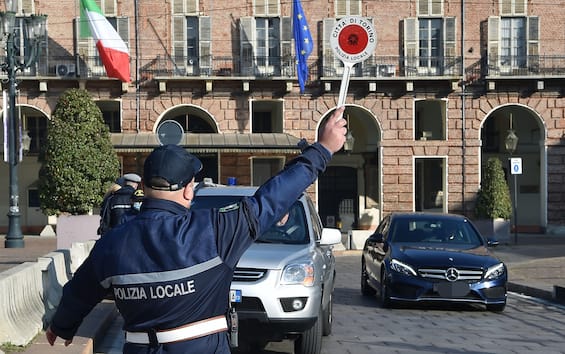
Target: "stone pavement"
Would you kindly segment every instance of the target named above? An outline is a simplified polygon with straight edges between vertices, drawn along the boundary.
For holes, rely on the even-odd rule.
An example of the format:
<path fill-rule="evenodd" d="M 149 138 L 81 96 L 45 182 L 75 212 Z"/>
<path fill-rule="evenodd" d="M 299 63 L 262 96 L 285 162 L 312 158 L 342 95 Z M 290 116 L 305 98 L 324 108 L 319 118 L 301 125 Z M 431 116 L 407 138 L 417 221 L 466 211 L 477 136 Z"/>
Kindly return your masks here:
<path fill-rule="evenodd" d="M 510 291 L 558 302 L 565 303 L 565 235 L 535 234 L 519 234 L 517 238 L 518 243 L 514 245 L 514 239 L 512 235 L 510 242 L 493 248 L 493 252 L 507 264 L 509 271 L 509 280 L 508 287 Z M 96 308 L 79 330 L 80 337 L 76 337 L 72 345 L 66 348 L 61 345 L 62 341 L 58 340 L 58 345 L 51 347 L 47 344 L 43 333 L 37 336 L 33 342 L 27 347 L 23 353 L 33 354 L 70 353 L 93 353 L 93 342 L 104 333 L 104 329 L 117 315 L 114 305 L 106 302 Z M 0 236 L 0 272 L 24 262 L 34 262 L 39 257 L 56 250 L 56 237 L 34 236 L 25 236 L 25 247 L 20 249 L 4 249 L 4 238 Z M 337 262 L 341 252 L 361 252 L 359 251 L 345 251 L 336 250 Z"/>

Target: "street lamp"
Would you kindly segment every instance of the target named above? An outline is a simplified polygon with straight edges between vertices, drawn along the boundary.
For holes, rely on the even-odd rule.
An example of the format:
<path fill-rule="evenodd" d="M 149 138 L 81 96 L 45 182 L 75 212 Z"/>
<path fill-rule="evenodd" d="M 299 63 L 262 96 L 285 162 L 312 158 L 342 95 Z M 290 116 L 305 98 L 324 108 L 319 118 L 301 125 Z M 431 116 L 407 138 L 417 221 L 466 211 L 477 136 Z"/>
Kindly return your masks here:
<path fill-rule="evenodd" d="M 0 29 L 2 33 L 2 39 L 6 40 L 5 51 L 6 56 L 5 62 L 1 64 L 1 69 L 8 74 L 8 92 L 9 100 L 7 108 L 8 115 L 7 124 L 7 150 L 9 169 L 9 191 L 8 230 L 5 241 L 5 248 L 24 248 L 24 242 L 20 222 L 20 214 L 18 184 L 18 173 L 17 166 L 19 158 L 18 151 L 22 140 L 19 121 L 16 111 L 16 72 L 25 70 L 33 65 L 40 53 L 40 44 L 46 34 L 46 15 L 33 15 L 22 18 L 21 25 L 17 25 L 16 16 L 18 1 L 6 0 L 6 12 L 0 12 Z M 24 46 L 22 51 L 20 46 L 22 37 Z"/>
<path fill-rule="evenodd" d="M 512 114 L 510 114 L 510 128 L 507 133 L 505 140 L 505 147 L 507 152 L 512 156 L 515 151 L 517 147 L 518 141 L 518 136 L 516 135 L 512 125 Z M 514 243 L 517 244 L 517 185 L 516 174 L 512 172 L 513 176 L 513 185 L 514 197 L 513 208 L 514 230 Z M 511 171 L 512 166 L 510 166 Z"/>
<path fill-rule="evenodd" d="M 351 132 L 350 128 L 349 127 L 349 115 L 347 118 L 347 130 L 346 139 L 344 143 L 344 147 L 343 147 L 345 152 L 349 153 L 353 150 L 355 139 Z"/>

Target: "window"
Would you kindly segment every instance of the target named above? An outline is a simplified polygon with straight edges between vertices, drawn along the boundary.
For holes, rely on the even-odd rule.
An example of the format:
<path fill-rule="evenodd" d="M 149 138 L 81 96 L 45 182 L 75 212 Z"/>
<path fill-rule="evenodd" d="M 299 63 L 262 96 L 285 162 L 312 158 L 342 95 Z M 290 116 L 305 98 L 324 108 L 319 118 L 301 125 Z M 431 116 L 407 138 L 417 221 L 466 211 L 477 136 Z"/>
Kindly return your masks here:
<path fill-rule="evenodd" d="M 259 157 L 253 157 L 252 160 L 252 186 L 259 186 L 266 182 L 270 178 L 280 171 L 281 171 L 284 166 L 284 158 L 282 157 L 267 158 Z"/>
<path fill-rule="evenodd" d="M 252 118 L 251 133 L 283 133 L 283 101 L 252 101 Z"/>
<path fill-rule="evenodd" d="M 414 121 L 415 123 L 415 140 L 446 140 L 447 102 L 443 100 L 427 99 L 429 100 L 419 100 L 415 102 L 415 117 Z"/>
<path fill-rule="evenodd" d="M 183 128 L 185 132 L 198 133 L 216 133 L 215 129 L 207 122 L 207 120 L 193 114 L 185 113 L 187 114 L 178 115 L 174 117 L 170 118 L 170 119 L 175 121 L 179 123 Z"/>
<path fill-rule="evenodd" d="M 279 35 L 280 26 L 278 18 L 256 18 L 256 46 L 257 62 L 258 66 L 267 68 L 270 66 L 280 64 L 280 52 L 279 48 L 280 34 Z"/>
<path fill-rule="evenodd" d="M 39 154 L 41 147 L 45 145 L 47 128 L 48 119 L 43 116 L 34 116 L 25 114 L 25 120 L 26 124 L 25 128 L 28 134 L 31 139 L 29 154 Z"/>
<path fill-rule="evenodd" d="M 442 19 L 419 19 L 419 62 L 420 67 L 428 67 L 433 68 L 438 67 L 438 61 L 441 55 L 442 33 Z"/>
<path fill-rule="evenodd" d="M 355 16 L 362 16 L 361 9 L 361 0 L 335 0 L 335 13 L 336 17 Z"/>
<path fill-rule="evenodd" d="M 457 73 L 458 67 L 456 53 L 456 34 L 455 17 L 438 17 L 432 18 L 428 16 L 420 18 L 405 18 L 404 23 L 404 68 L 406 76 L 423 75 L 445 75 Z"/>
<path fill-rule="evenodd" d="M 488 56 L 489 74 L 513 75 L 511 74 L 522 75 L 527 74 L 529 71 L 538 72 L 539 54 L 539 37 L 540 25 L 538 16 L 527 16 L 527 0 L 500 0 L 499 5 L 499 10 L 500 16 L 490 16 L 488 19 Z"/>
<path fill-rule="evenodd" d="M 280 4 L 279 0 L 254 0 L 254 12 L 255 16 L 280 16 Z"/>
<path fill-rule="evenodd" d="M 446 158 L 415 158 L 415 172 L 414 177 L 415 189 L 415 211 L 447 211 L 447 201 L 445 200 L 446 182 Z"/>
<path fill-rule="evenodd" d="M 211 18 L 204 16 L 188 16 L 180 15 L 173 17 L 173 56 L 175 63 L 176 75 L 200 75 L 202 74 L 211 75 Z"/>
<path fill-rule="evenodd" d="M 290 17 L 245 17 L 240 19 L 241 63 L 241 72 L 243 75 L 266 76 L 279 76 L 283 73 L 293 72 L 292 68 L 283 67 L 284 65 L 291 66 L 294 64 L 292 60 L 285 60 L 283 66 L 281 60 L 281 55 L 289 56 L 292 52 L 292 23 Z"/>
<path fill-rule="evenodd" d="M 111 133 L 121 133 L 121 103 L 118 101 L 98 101 L 95 102 L 102 112 L 104 123 L 108 126 Z"/>

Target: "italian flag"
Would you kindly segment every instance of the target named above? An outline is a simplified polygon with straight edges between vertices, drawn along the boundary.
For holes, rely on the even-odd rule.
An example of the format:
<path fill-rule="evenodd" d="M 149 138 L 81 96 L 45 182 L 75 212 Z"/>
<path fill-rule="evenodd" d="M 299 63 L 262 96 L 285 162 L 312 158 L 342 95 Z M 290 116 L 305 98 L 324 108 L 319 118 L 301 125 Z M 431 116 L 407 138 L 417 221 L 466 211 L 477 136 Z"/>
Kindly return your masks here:
<path fill-rule="evenodd" d="M 108 77 L 117 78 L 124 82 L 130 82 L 130 72 L 129 51 L 125 43 L 114 28 L 106 18 L 94 0 L 80 0 L 81 20 L 81 26 L 88 22 L 88 28 L 94 40 Z"/>

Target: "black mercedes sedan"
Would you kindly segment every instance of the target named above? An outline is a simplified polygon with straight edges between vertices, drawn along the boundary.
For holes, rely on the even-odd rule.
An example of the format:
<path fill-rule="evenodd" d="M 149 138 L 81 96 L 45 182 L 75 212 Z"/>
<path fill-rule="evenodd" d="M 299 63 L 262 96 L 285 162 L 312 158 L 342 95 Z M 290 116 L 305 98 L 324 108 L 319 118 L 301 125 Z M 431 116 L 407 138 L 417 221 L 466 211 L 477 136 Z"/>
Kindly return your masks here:
<path fill-rule="evenodd" d="M 505 308 L 507 296 L 507 269 L 505 264 L 491 254 L 489 248 L 498 244 L 495 240 L 487 241 L 466 217 L 452 214 L 407 212 L 390 214 L 383 219 L 376 230 L 366 241 L 363 248 L 361 263 L 361 290 L 363 295 L 372 296 L 378 292 L 383 308 L 398 302 L 447 302 L 484 304 L 489 311 L 501 312 Z"/>

